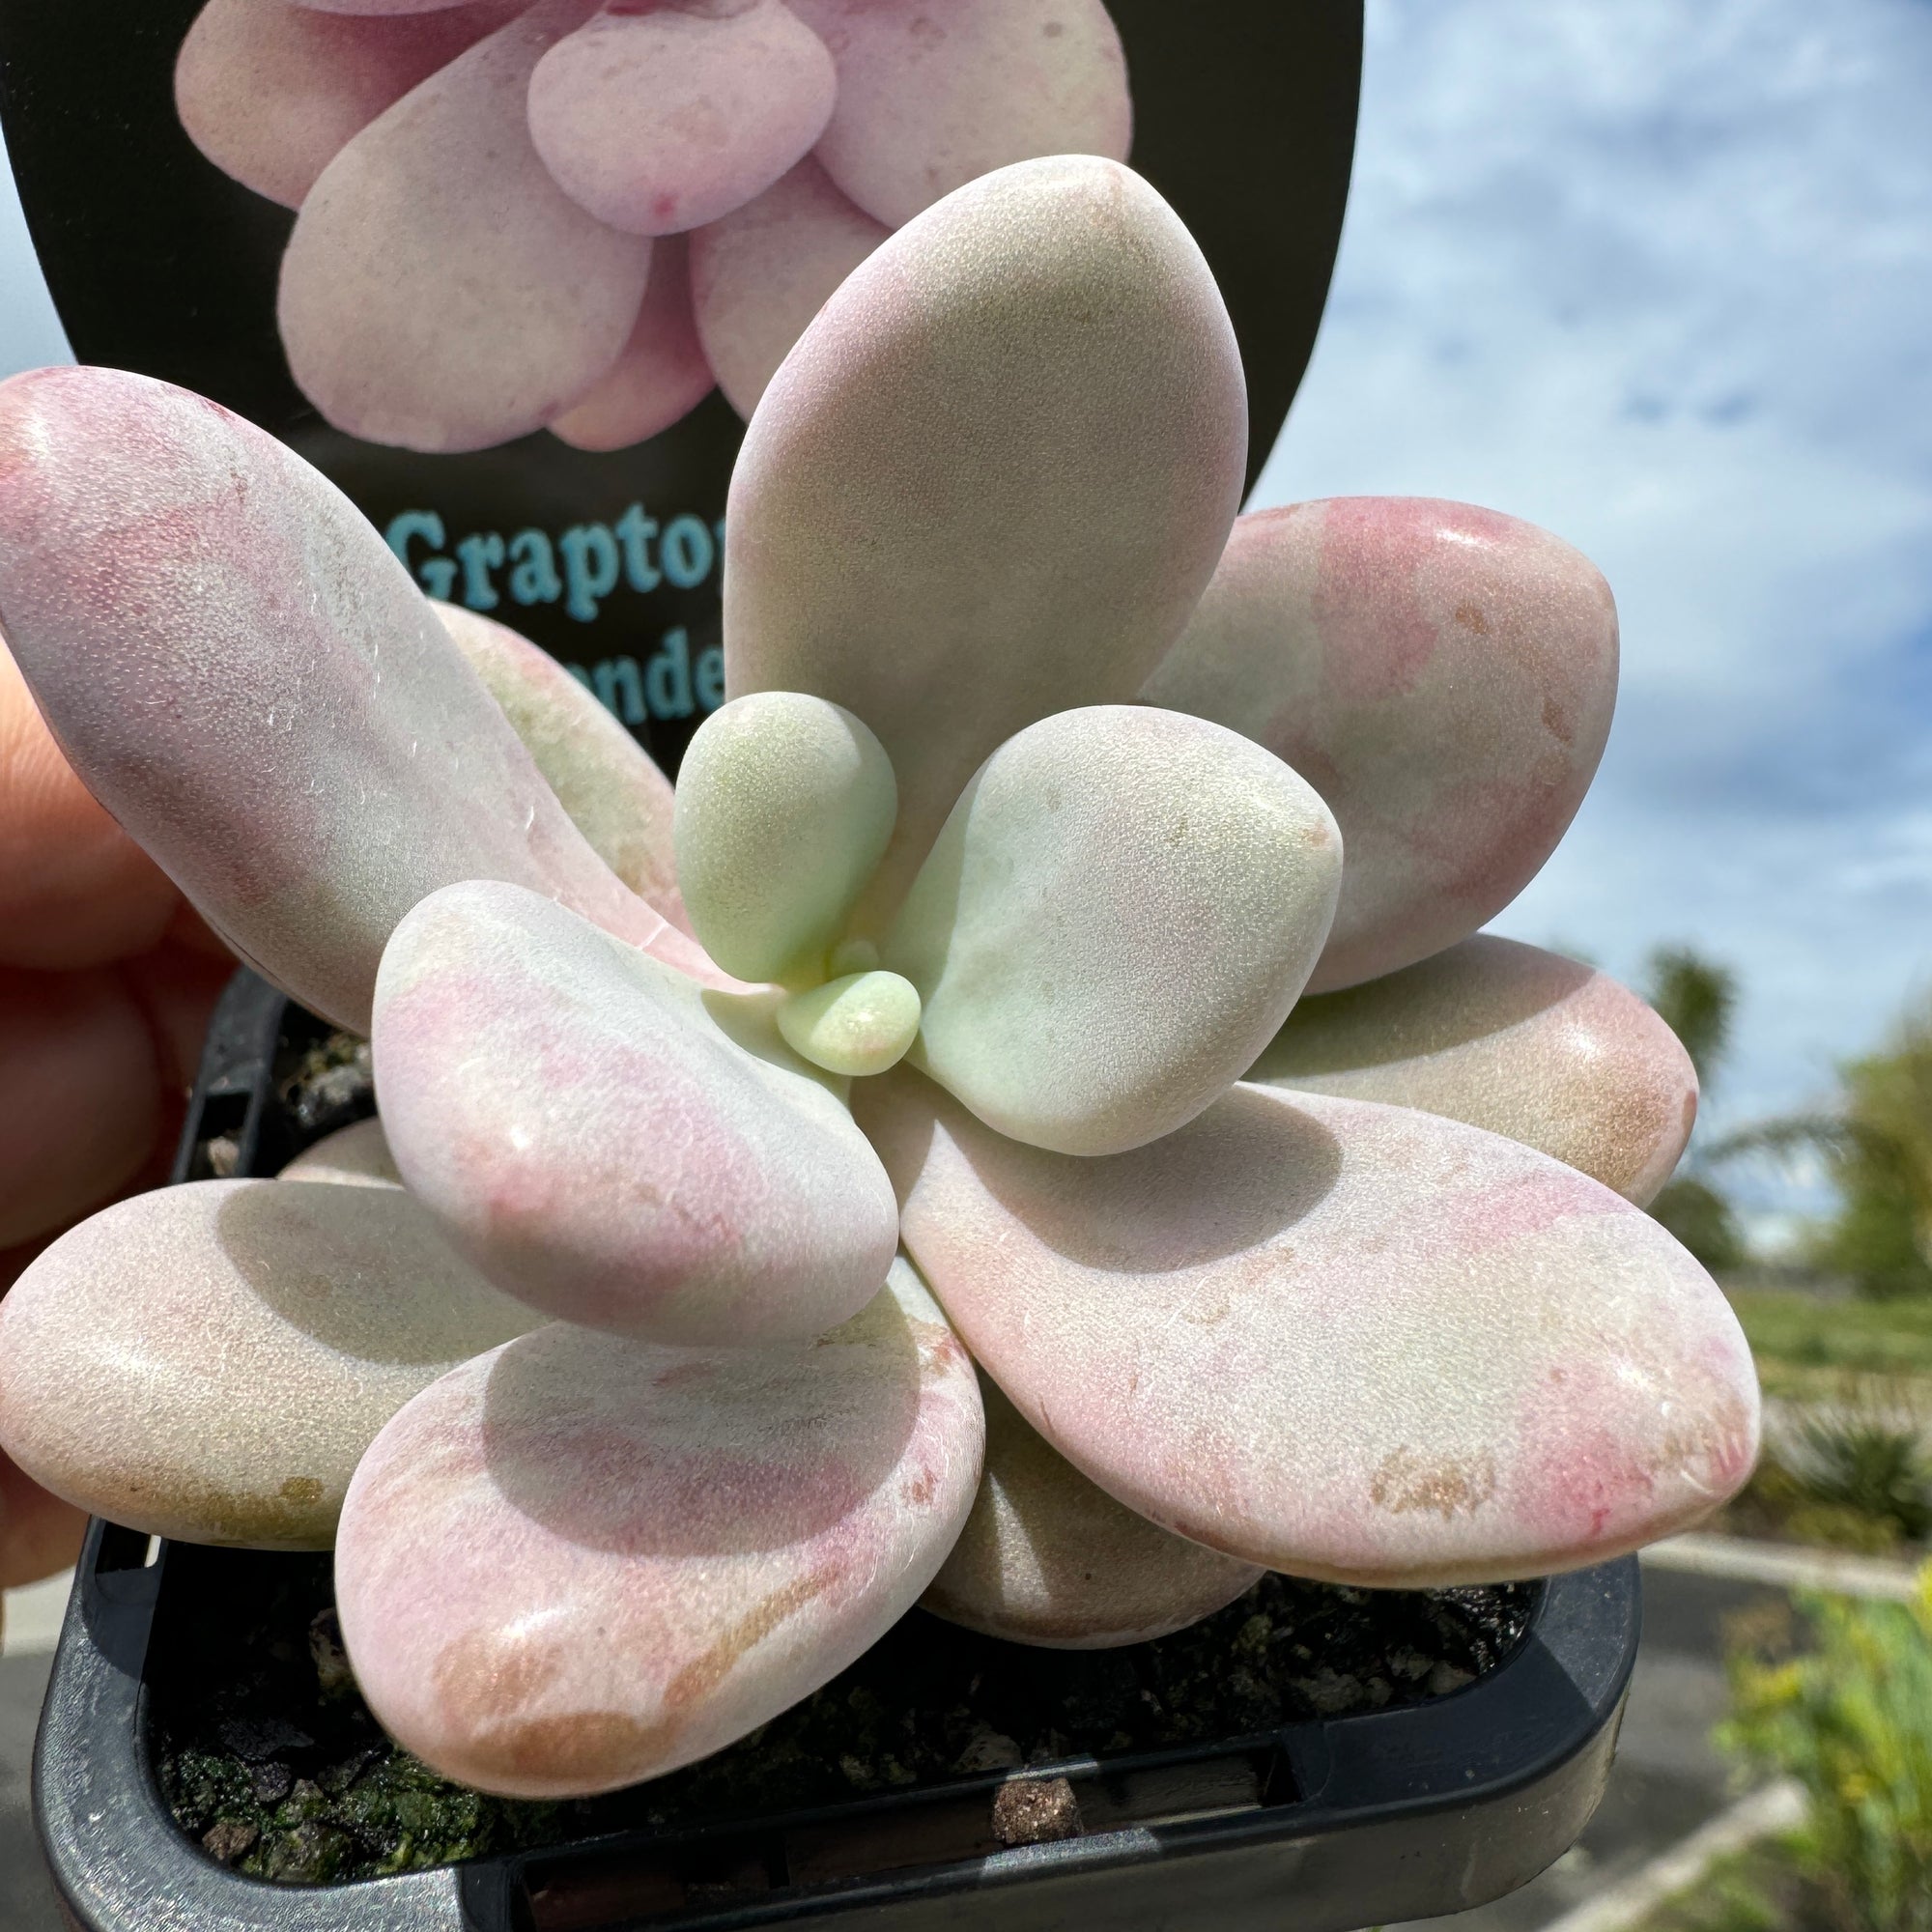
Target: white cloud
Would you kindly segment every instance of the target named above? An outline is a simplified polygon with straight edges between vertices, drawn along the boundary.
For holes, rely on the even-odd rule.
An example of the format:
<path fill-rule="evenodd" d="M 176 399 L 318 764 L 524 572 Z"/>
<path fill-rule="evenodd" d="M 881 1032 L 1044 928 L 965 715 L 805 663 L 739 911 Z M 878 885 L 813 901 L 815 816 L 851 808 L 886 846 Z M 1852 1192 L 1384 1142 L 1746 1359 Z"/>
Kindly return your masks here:
<path fill-rule="evenodd" d="M 0 137 L 0 378 L 27 369 L 73 359 L 61 327 L 30 241 L 3 141 Z"/>
<path fill-rule="evenodd" d="M 1873 1043 L 1913 985 L 1932 978 L 1932 9 L 1919 0 L 1372 0 L 1362 122 L 1349 219 L 1328 316 L 1301 399 L 1263 481 L 1264 501 L 1368 491 L 1462 497 L 1532 518 L 1577 543 L 1604 568 L 1619 597 L 1626 657 L 1618 724 L 1597 786 L 1562 850 L 1497 925 L 1522 938 L 1566 940 L 1630 976 L 1653 944 L 1683 937 L 1736 964 L 1746 979 L 1739 1053 L 1716 1099 L 1730 1118 L 1799 1102 L 1827 1089 L 1833 1062 Z"/>

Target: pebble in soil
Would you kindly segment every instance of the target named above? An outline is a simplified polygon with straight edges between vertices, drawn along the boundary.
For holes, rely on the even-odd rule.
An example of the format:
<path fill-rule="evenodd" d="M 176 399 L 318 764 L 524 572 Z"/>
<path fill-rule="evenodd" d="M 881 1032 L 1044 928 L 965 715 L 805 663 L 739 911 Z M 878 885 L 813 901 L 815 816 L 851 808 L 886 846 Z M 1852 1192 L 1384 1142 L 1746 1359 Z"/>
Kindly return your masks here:
<path fill-rule="evenodd" d="M 764 1815 L 1085 1754 L 1107 1756 L 1265 1731 L 1286 1722 L 1414 1703 L 1458 1689 L 1503 1660 L 1524 1633 L 1537 1585 L 1474 1586 L 1428 1592 L 1367 1592 L 1269 1576 L 1230 1607 L 1189 1629 L 1149 1643 L 1101 1652 L 1041 1651 L 978 1635 L 914 1611 L 847 1671 L 741 1743 L 671 1776 L 591 1801 L 525 1803 L 493 1799 L 446 1782 L 386 1739 L 357 1694 L 339 1642 L 327 1555 L 272 1557 L 175 1545 L 154 1645 L 151 1750 L 170 1810 L 183 1830 L 242 1873 L 288 1883 L 339 1882 L 624 1831 Z"/>
<path fill-rule="evenodd" d="M 276 1064 L 276 1094 L 298 1134 L 305 1137 L 338 1129 L 367 1116 L 373 1104 L 373 1065 L 369 1040 L 350 1033 L 338 1030 L 305 1045 L 283 1044 Z"/>

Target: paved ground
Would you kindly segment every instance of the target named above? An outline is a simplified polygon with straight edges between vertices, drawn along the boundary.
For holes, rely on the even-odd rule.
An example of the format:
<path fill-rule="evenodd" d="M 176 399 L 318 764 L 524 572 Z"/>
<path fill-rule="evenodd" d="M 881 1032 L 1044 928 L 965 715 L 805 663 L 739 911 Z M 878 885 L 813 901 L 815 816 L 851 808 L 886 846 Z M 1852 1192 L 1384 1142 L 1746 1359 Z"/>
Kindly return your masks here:
<path fill-rule="evenodd" d="M 62 1925 L 32 1826 L 29 1782 L 33 1738 L 51 1659 L 44 1657 L 0 1657 L 0 1927 L 6 1932 L 61 1932 Z"/>
<path fill-rule="evenodd" d="M 1730 1796 L 1725 1766 L 1709 1746 L 1709 1731 L 1724 1710 L 1720 1623 L 1727 1612 L 1775 1600 L 1775 1594 L 1748 1583 L 1648 1570 L 1645 1577 L 1645 1633 L 1608 1794 L 1580 1843 L 1548 1873 L 1510 1897 L 1472 1912 L 1425 1923 L 1443 1932 L 1539 1932 L 1577 1903 L 1657 1855 L 1719 1810 Z M 33 1734 L 49 1663 L 45 1657 L 0 1657 L 0 1932 L 63 1932 L 30 1823 L 29 1771 Z"/>
<path fill-rule="evenodd" d="M 1447 1932 L 1540 1932 L 1588 1897 L 1618 1882 L 1713 1816 L 1735 1796 L 1728 1767 L 1708 1741 L 1726 1705 L 1721 1625 L 1727 1614 L 1778 1601 L 1782 1594 L 1747 1583 L 1645 1568 L 1643 1638 L 1607 1794 L 1579 1843 L 1545 1874 L 1518 1891 L 1484 1908 L 1417 1923 Z"/>

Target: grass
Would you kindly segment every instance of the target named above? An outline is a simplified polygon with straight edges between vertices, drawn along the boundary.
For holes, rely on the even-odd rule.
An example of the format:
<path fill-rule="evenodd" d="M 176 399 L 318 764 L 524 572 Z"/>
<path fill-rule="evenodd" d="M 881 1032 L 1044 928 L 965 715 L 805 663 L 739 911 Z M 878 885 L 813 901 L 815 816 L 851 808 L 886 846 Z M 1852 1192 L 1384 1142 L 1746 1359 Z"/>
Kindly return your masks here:
<path fill-rule="evenodd" d="M 1719 1860 L 1693 1887 L 1668 1900 L 1642 1918 L 1631 1932 L 1842 1932 L 1836 1917 L 1804 1873 L 1794 1836 L 1768 1839 Z"/>
<path fill-rule="evenodd" d="M 1829 1400 L 1844 1396 L 1849 1380 L 1879 1378 L 1897 1384 L 1900 1396 L 1932 1399 L 1932 1297 L 1877 1301 L 1829 1299 L 1798 1290 L 1734 1288 L 1728 1293 L 1758 1363 L 1765 1394 L 1800 1400 Z"/>
<path fill-rule="evenodd" d="M 1642 1918 L 1633 1932 L 1808 1932 L 1819 1917 L 1800 1873 L 1794 1852 L 1784 1840 L 1773 1839 L 1725 1857 L 1712 1866 L 1695 1886 L 1668 1900 Z"/>
<path fill-rule="evenodd" d="M 1925 1535 L 1932 1475 L 1918 1439 L 1932 1421 L 1932 1298 L 1860 1300 L 1731 1278 L 1725 1288 L 1752 1348 L 1765 1395 L 1811 1408 L 1826 1440 L 1796 1444 L 1762 1461 L 1748 1487 L 1709 1526 L 1730 1534 L 1812 1544 L 1870 1554 L 1904 1554 Z"/>

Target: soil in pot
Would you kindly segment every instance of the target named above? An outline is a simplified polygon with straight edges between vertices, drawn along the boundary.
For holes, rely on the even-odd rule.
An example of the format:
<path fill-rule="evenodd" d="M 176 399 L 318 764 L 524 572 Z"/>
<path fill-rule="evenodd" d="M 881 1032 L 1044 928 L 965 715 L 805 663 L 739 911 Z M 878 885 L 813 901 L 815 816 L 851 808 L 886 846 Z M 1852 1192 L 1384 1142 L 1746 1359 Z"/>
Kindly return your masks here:
<path fill-rule="evenodd" d="M 1538 1586 L 1525 1584 L 1414 1592 L 1365 1592 L 1271 1576 L 1216 1616 L 1164 1639 L 1104 1652 L 1045 1651 L 981 1637 L 915 1610 L 845 1673 L 736 1746 L 664 1778 L 593 1800 L 539 1804 L 488 1798 L 442 1780 L 385 1738 L 357 1693 L 338 1638 L 327 1556 L 279 1557 L 174 1546 L 150 1654 L 150 1755 L 177 1824 L 223 1861 L 255 1877 L 299 1884 L 337 1882 L 630 1831 L 779 1813 L 1010 1768 L 1088 1755 L 1101 1757 L 1265 1732 L 1290 1722 L 1419 1702 L 1456 1690 L 1503 1661 L 1524 1634 Z"/>

